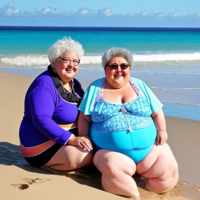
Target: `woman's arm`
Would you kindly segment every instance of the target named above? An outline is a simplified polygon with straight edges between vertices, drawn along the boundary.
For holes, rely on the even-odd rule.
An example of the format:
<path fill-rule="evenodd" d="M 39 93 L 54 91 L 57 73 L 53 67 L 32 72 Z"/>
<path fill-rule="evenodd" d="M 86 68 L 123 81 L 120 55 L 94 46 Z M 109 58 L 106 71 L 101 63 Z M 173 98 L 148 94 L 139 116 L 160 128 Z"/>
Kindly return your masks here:
<path fill-rule="evenodd" d="M 159 146 L 157 145 L 162 145 L 167 141 L 168 137 L 166 130 L 166 123 L 163 111 L 162 110 L 161 108 L 159 111 L 152 113 L 152 115 L 151 115 L 153 119 L 157 129 L 157 136 L 156 145 Z"/>
<path fill-rule="evenodd" d="M 78 125 L 79 135 L 82 136 L 89 137 L 90 133 L 91 117 L 91 115 L 84 115 L 83 111 L 82 113 L 81 111 L 79 117 L 78 121 Z"/>
<path fill-rule="evenodd" d="M 69 138 L 68 143 L 68 144 L 72 145 L 76 145 L 81 147 L 88 151 L 89 151 L 93 150 L 92 143 L 91 145 L 91 140 L 89 136 L 90 131 L 91 117 L 90 115 L 84 115 L 83 111 L 82 113 L 81 111 L 79 116 L 78 123 L 78 128 L 80 137 L 76 137 L 73 135 Z"/>
<path fill-rule="evenodd" d="M 54 141 L 63 145 L 68 144 L 72 145 L 76 145 L 89 151 L 92 150 L 92 146 L 87 138 L 81 137 L 76 137 L 75 135 L 68 131 L 63 129 L 56 123 L 52 120 L 52 118 L 55 108 L 55 104 L 51 92 L 47 89 L 41 86 L 38 87 L 32 92 L 29 98 L 31 111 L 32 119 L 34 126 L 42 132 L 45 136 Z"/>
<path fill-rule="evenodd" d="M 30 93 L 29 98 L 29 104 L 31 111 L 32 121 L 34 126 L 42 133 L 47 137 L 52 140 L 63 145 L 66 144 L 72 133 L 68 131 L 63 129 L 54 121 L 52 119 L 53 114 L 55 110 L 55 104 L 53 95 L 49 89 L 42 86 L 38 86 Z"/>

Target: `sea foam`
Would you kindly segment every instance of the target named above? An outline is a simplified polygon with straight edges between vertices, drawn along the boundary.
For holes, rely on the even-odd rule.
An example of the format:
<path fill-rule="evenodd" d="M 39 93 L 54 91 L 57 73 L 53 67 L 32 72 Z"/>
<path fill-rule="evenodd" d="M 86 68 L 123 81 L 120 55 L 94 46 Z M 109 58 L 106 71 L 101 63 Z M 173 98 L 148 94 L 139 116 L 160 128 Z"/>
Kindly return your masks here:
<path fill-rule="evenodd" d="M 144 65 L 151 64 L 156 64 L 165 63 L 165 64 L 173 62 L 174 63 L 181 63 L 185 61 L 189 64 L 190 63 L 200 63 L 200 52 L 186 53 L 154 53 L 150 53 L 141 55 L 139 54 L 133 54 L 134 62 L 135 66 L 140 65 L 146 64 Z M 18 66 L 26 67 L 37 66 L 44 66 L 49 65 L 49 61 L 47 55 L 43 54 L 22 54 L 18 55 L 0 55 L 0 65 L 1 67 Z M 86 65 L 101 65 L 101 56 L 97 55 L 87 56 L 86 54 L 81 60 L 81 64 Z"/>

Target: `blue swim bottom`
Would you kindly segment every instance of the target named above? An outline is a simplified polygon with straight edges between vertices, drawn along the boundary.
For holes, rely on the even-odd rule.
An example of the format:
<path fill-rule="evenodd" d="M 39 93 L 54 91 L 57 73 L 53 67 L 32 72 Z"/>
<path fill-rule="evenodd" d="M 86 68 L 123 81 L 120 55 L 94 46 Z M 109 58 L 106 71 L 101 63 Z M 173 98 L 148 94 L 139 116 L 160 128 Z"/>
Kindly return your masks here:
<path fill-rule="evenodd" d="M 107 132 L 98 132 L 96 131 L 91 127 L 90 135 L 91 133 L 91 138 L 97 147 L 97 150 L 102 149 L 106 149 L 122 153 L 133 159 L 135 163 L 137 163 L 143 159 L 145 158 L 152 148 L 155 142 L 157 134 L 157 130 L 154 123 L 150 126 L 145 128 L 137 129 L 136 129 L 131 132 L 128 130 L 119 131 Z"/>

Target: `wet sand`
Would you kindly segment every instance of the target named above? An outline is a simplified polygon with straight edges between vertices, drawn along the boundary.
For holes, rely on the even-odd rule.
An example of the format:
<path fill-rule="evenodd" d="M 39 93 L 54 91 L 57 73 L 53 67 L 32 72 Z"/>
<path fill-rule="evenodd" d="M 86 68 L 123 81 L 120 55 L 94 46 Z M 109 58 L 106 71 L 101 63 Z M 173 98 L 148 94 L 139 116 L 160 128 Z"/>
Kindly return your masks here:
<path fill-rule="evenodd" d="M 0 73 L 0 89 L 1 93 L 0 102 L 0 120 L 1 124 L 0 129 L 0 176 L 1 180 L 0 187 L 0 199 L 4 199 L 8 200 L 13 199 L 56 199 L 60 198 L 76 200 L 77 199 L 95 199 L 99 200 L 103 199 L 108 200 L 127 199 L 127 198 L 111 194 L 103 191 L 100 182 L 101 175 L 95 168 L 91 168 L 62 173 L 58 171 L 50 171 L 33 167 L 27 164 L 20 153 L 18 132 L 20 123 L 23 117 L 24 101 L 25 94 L 29 86 L 34 78 L 30 77 L 3 73 Z M 141 200 L 154 200 L 160 199 L 171 200 L 200 199 L 200 172 L 199 174 L 200 164 L 199 157 L 200 147 L 199 143 L 200 139 L 200 125 L 199 121 L 170 117 L 166 117 L 167 123 L 167 127 L 169 138 L 168 142 L 179 164 L 180 180 L 176 187 L 171 191 L 165 194 L 159 195 L 152 192 L 147 192 L 141 188 L 146 183 L 144 178 L 137 176 L 133 177 L 137 182 L 141 196 Z M 81 80 L 82 83 L 85 89 L 90 82 L 91 81 L 86 80 Z"/>
<path fill-rule="evenodd" d="M 130 73 L 132 77 L 139 78 L 150 87 L 159 99 L 163 102 L 173 104 L 178 104 L 194 106 L 200 108 L 200 89 L 199 85 L 200 75 L 200 64 L 187 65 L 187 63 L 180 65 L 171 64 L 167 65 L 161 64 L 146 66 L 133 66 Z M 105 73 L 101 65 L 80 65 L 79 70 L 76 76 L 77 79 L 85 79 L 93 81 L 100 78 L 104 77 Z M 46 67 L 34 69 L 28 66 L 24 67 L 20 66 L 13 66 L 13 68 L 5 68 L 0 65 L 0 72 L 14 73 L 17 74 L 35 77 L 46 69 Z"/>

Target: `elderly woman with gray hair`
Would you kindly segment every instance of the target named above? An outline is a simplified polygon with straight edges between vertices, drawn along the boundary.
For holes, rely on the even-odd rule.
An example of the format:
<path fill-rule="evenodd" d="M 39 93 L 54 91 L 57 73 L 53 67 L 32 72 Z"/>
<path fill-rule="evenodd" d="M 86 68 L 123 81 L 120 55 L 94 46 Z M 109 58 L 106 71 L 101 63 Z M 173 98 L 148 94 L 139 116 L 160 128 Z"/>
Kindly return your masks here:
<path fill-rule="evenodd" d="M 85 93 L 81 104 L 79 108 L 80 114 L 78 122 L 81 136 L 90 137 L 96 147 L 93 162 L 102 174 L 102 187 L 107 191 L 116 194 L 132 197 L 139 200 L 139 193 L 135 182 L 132 176 L 137 173 L 148 179 L 144 189 L 158 193 L 163 193 L 172 189 L 176 184 L 178 180 L 178 166 L 176 161 L 170 148 L 166 142 L 167 138 L 166 125 L 161 103 L 145 83 L 137 78 L 130 77 L 130 71 L 133 64 L 133 57 L 129 50 L 122 48 L 111 48 L 102 56 L 102 62 L 105 72 L 105 77 L 95 81 L 88 87 Z"/>
<path fill-rule="evenodd" d="M 37 77 L 33 82 L 26 93 L 25 102 L 25 107 L 24 116 L 19 130 L 21 152 L 27 162 L 36 167 L 48 167 L 59 170 L 71 170 L 92 164 L 92 147 L 88 138 L 86 137 L 78 137 L 77 119 L 79 114 L 78 107 L 82 99 L 84 92 L 79 82 L 74 78 L 78 71 L 80 60 L 83 55 L 84 51 L 79 43 L 69 38 L 63 38 L 51 46 L 48 53 L 50 64 L 47 70 Z"/>

